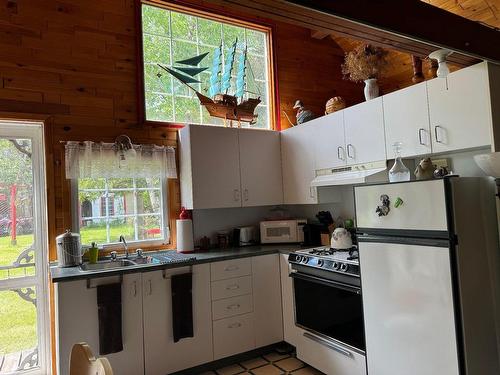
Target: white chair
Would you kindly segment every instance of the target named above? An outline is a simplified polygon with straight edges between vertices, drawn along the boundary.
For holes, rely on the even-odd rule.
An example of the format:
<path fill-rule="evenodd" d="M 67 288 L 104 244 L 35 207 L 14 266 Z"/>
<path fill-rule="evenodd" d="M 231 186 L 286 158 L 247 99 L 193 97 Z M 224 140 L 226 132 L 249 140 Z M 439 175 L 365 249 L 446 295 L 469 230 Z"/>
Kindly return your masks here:
<path fill-rule="evenodd" d="M 73 346 L 70 357 L 70 375 L 113 375 L 113 371 L 107 358 L 104 357 L 96 359 L 87 343 L 78 343 Z"/>

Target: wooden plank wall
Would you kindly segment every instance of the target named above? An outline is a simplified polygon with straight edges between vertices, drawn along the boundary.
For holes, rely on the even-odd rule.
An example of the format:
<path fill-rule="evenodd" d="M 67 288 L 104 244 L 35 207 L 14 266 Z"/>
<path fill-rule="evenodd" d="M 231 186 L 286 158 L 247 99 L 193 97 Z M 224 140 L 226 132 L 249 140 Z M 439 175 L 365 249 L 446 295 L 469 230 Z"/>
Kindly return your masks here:
<path fill-rule="evenodd" d="M 162 128 L 148 129 L 141 127 L 137 114 L 137 91 L 135 0 L 3 0 L 0 9 L 0 113 L 22 113 L 22 117 L 35 114 L 47 119 L 48 133 L 47 154 L 53 164 L 53 175 L 48 179 L 49 203 L 55 208 L 49 213 L 51 259 L 55 258 L 54 236 L 71 226 L 69 186 L 63 175 L 63 146 L 61 140 L 96 140 L 111 141 L 119 134 L 127 132 L 135 142 L 176 143 L 175 130 Z M 362 90 L 356 85 L 341 80 L 340 71 L 342 52 L 332 40 L 316 40 L 311 38 L 308 29 L 280 23 L 271 23 L 274 29 L 280 113 L 285 110 L 293 117 L 294 113 L 291 108 L 296 99 L 302 99 L 304 103 L 319 114 L 323 112 L 324 104 L 330 96 L 341 95 L 352 105 L 362 100 Z M 281 113 L 282 124 L 286 128 L 286 121 Z"/>

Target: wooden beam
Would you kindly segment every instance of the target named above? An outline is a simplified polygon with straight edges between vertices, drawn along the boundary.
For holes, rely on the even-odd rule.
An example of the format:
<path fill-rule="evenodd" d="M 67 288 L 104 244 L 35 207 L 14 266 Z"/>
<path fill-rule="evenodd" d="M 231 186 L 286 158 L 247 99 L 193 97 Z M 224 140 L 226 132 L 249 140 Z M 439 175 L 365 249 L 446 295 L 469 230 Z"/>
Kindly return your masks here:
<path fill-rule="evenodd" d="M 330 33 L 324 31 L 318 30 L 311 30 L 311 37 L 315 39 L 323 39 L 329 35 Z"/>
<path fill-rule="evenodd" d="M 349 38 L 363 41 L 378 46 L 396 50 L 423 58 L 428 56 L 431 52 L 441 47 L 429 43 L 420 41 L 391 32 L 378 29 L 372 26 L 339 17 L 284 0 L 254 0 L 250 2 L 246 0 L 206 0 L 206 2 L 218 5 L 225 8 L 242 13 L 293 24 L 311 29 L 328 33 L 332 33 Z M 477 58 L 462 54 L 454 53 L 447 59 L 452 63 L 458 66 L 468 66 L 478 62 Z M 369 1 L 352 0 L 355 4 L 361 2 L 369 8 L 373 7 Z M 340 0 L 331 3 L 349 4 L 351 0 Z M 419 27 L 424 28 L 427 24 L 423 26 L 419 20 Z M 389 12 L 393 18 L 396 13 Z M 380 0 L 384 2 L 392 2 L 389 0 Z M 378 7 L 381 3 L 377 1 Z M 364 9 L 362 13 L 367 13 Z M 405 2 L 414 0 L 406 0 Z"/>
<path fill-rule="evenodd" d="M 418 0 L 407 0 L 403 1 L 383 0 L 374 1 L 366 0 L 287 0 L 288 3 L 316 10 L 317 12 L 330 15 L 338 19 L 347 20 L 354 24 L 358 23 L 402 37 L 406 37 L 425 44 L 447 48 L 474 57 L 500 63 L 500 48 L 491 48 L 500 43 L 500 32 L 494 29 L 471 20 L 459 16 Z"/>

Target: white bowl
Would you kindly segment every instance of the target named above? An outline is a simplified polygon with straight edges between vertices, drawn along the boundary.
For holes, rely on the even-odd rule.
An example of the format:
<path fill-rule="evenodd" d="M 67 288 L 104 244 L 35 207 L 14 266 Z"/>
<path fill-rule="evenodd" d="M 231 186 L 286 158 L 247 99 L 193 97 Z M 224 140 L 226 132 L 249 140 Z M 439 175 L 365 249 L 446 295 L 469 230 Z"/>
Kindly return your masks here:
<path fill-rule="evenodd" d="M 474 159 L 477 165 L 488 175 L 496 178 L 500 178 L 500 152 L 491 152 L 491 153 L 475 155 Z"/>

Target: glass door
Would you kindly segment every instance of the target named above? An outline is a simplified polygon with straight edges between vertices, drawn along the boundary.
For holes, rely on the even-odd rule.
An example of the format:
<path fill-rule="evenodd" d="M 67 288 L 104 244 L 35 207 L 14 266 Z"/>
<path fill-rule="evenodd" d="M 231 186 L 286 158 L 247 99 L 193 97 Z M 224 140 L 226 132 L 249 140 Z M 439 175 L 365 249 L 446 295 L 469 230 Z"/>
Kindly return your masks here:
<path fill-rule="evenodd" d="M 0 374 L 48 374 L 49 333 L 48 297 L 47 286 L 47 227 L 45 193 L 45 165 L 43 145 L 43 129 L 41 124 L 9 121 L 0 123 Z"/>

